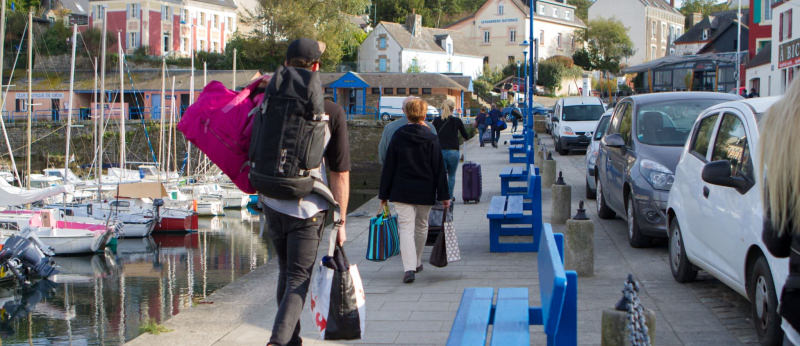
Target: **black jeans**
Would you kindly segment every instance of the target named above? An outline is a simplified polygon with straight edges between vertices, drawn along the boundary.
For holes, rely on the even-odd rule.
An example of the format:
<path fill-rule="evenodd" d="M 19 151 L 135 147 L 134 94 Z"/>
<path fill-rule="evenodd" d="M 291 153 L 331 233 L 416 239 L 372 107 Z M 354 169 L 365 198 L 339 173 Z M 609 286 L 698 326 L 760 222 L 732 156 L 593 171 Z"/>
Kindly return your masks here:
<path fill-rule="evenodd" d="M 286 215 L 265 207 L 264 211 L 268 228 L 279 262 L 279 277 L 277 289 L 277 297 L 278 308 L 269 342 L 280 345 L 299 345 L 303 342 L 300 337 L 300 318 L 309 287 L 311 274 L 317 257 L 317 251 L 324 226 L 326 211 L 321 212 L 308 219 L 301 219 Z"/>

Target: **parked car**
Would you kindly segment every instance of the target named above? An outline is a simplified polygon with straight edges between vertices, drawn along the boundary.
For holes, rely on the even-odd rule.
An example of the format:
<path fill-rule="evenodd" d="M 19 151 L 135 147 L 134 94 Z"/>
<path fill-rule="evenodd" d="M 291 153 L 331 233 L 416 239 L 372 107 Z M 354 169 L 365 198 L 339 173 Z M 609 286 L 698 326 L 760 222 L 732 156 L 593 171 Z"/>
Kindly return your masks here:
<path fill-rule="evenodd" d="M 605 109 L 600 99 L 596 97 L 566 97 L 558 100 L 555 105 L 550 126 L 554 141 L 555 149 L 562 155 L 566 155 L 571 149 L 585 149 L 591 141 L 592 131 L 596 128 L 597 124 Z"/>
<path fill-rule="evenodd" d="M 762 345 L 780 344 L 782 340 L 781 319 L 778 313 L 778 295 L 788 274 L 788 259 L 778 259 L 771 255 L 761 240 L 763 217 L 761 194 L 761 179 L 758 172 L 759 162 L 759 122 L 763 114 L 779 97 L 773 97 L 721 103 L 704 111 L 695 123 L 690 139 L 683 149 L 683 153 L 675 171 L 675 181 L 669 195 L 668 207 L 669 247 L 669 264 L 673 277 L 679 282 L 689 282 L 695 278 L 699 269 L 704 270 L 750 300 L 754 323 Z"/>
<path fill-rule="evenodd" d="M 596 161 L 599 149 L 600 140 L 606 132 L 613 110 L 614 109 L 608 109 L 601 117 L 592 135 L 590 144 L 587 149 L 585 157 L 586 169 L 586 198 L 590 199 L 594 199 L 596 195 L 595 168 Z"/>
<path fill-rule="evenodd" d="M 666 209 L 669 191 L 673 183 L 674 171 L 681 154 L 682 149 L 698 115 L 707 108 L 726 101 L 741 100 L 740 96 L 724 93 L 702 92 L 669 92 L 629 96 L 620 101 L 615 109 L 608 129 L 601 142 L 596 164 L 597 202 L 598 215 L 602 218 L 611 218 L 619 214 L 628 222 L 628 241 L 632 247 L 644 247 L 650 245 L 653 237 L 663 238 L 667 236 L 666 221 Z"/>
<path fill-rule="evenodd" d="M 403 102 L 407 97 L 383 96 L 380 99 L 379 113 L 382 120 L 387 121 L 404 116 L 402 108 Z M 430 120 L 439 116 L 439 111 L 434 107 L 428 104 L 428 111 L 427 109 L 426 119 Z"/>

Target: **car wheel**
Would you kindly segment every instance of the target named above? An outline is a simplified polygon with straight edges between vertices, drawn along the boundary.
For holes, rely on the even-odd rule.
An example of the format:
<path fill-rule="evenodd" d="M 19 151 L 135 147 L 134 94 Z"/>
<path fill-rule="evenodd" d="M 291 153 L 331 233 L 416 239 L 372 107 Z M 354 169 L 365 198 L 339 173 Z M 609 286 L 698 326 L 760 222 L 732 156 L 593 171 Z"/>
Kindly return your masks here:
<path fill-rule="evenodd" d="M 385 121 L 387 121 L 391 120 L 391 115 L 387 113 L 383 113 L 381 116 L 381 119 Z"/>
<path fill-rule="evenodd" d="M 603 193 L 602 186 L 599 179 L 596 184 L 597 188 L 596 189 L 596 200 L 597 210 L 598 216 L 602 219 L 611 219 L 615 217 L 614 211 L 610 209 L 607 205 Z"/>
<path fill-rule="evenodd" d="M 629 243 L 631 247 L 638 248 L 649 246 L 651 242 L 650 238 L 641 234 L 641 231 L 638 225 L 633 197 L 629 195 L 628 197 L 628 201 L 626 204 L 627 224 L 628 228 L 628 237 Z"/>
<path fill-rule="evenodd" d="M 677 219 L 675 219 L 670 223 L 669 244 L 669 258 L 670 268 L 673 276 L 676 281 L 682 283 L 691 282 L 696 278 L 698 271 L 689 261 L 686 255 L 684 243 L 679 225 Z"/>
<path fill-rule="evenodd" d="M 776 345 L 782 342 L 781 318 L 778 311 L 778 299 L 776 294 L 772 275 L 765 259 L 762 255 L 758 257 L 751 268 L 747 284 L 748 297 L 751 303 L 752 316 L 759 339 L 761 345 Z"/>
<path fill-rule="evenodd" d="M 588 176 L 585 182 L 585 195 L 587 199 L 595 199 L 596 197 L 596 191 L 592 190 L 588 182 Z"/>

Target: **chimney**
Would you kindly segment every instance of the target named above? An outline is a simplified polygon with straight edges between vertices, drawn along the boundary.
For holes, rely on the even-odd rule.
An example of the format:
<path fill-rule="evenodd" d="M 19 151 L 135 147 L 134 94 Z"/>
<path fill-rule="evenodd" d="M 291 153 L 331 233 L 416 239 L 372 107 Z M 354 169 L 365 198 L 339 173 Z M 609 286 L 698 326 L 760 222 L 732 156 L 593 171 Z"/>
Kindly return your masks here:
<path fill-rule="evenodd" d="M 670 6 L 673 8 L 675 8 L 675 4 L 674 0 L 670 0 Z"/>
<path fill-rule="evenodd" d="M 406 27 L 409 32 L 411 32 L 413 37 L 419 37 L 421 33 L 422 27 L 422 16 L 415 13 L 415 9 L 412 9 L 412 13 L 408 15 L 406 22 Z"/>
<path fill-rule="evenodd" d="M 690 28 L 697 24 L 701 21 L 703 20 L 703 14 L 698 12 L 695 12 L 691 14 L 689 26 Z"/>

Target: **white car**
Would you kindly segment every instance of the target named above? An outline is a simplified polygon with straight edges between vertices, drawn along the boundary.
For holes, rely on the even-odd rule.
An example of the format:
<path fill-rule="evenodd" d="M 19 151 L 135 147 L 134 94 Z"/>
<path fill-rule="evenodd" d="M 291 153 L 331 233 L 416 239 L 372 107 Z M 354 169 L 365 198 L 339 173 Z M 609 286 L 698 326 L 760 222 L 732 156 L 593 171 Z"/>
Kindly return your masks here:
<path fill-rule="evenodd" d="M 565 155 L 572 149 L 583 149 L 587 148 L 591 140 L 592 134 L 600 118 L 605 111 L 605 108 L 599 98 L 595 97 L 566 97 L 558 100 L 554 108 L 554 112 L 551 118 L 551 131 L 555 144 L 555 148 L 561 155 Z"/>
<path fill-rule="evenodd" d="M 690 282 L 696 277 L 698 269 L 705 270 L 751 302 L 753 319 L 761 344 L 769 345 L 782 343 L 781 319 L 778 313 L 778 295 L 788 274 L 788 259 L 778 259 L 771 255 L 762 241 L 763 218 L 758 150 L 759 132 L 758 123 L 764 113 L 778 98 L 758 98 L 722 103 L 706 109 L 697 119 L 676 169 L 675 178 L 668 200 L 669 266 L 677 282 Z"/>
<path fill-rule="evenodd" d="M 586 171 L 586 198 L 591 199 L 596 199 L 596 162 L 599 152 L 600 141 L 608 128 L 613 109 L 608 109 L 601 117 L 592 135 L 590 144 L 587 149 L 585 157 Z"/>

